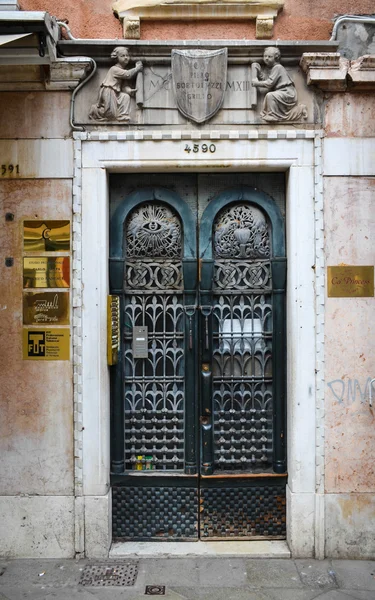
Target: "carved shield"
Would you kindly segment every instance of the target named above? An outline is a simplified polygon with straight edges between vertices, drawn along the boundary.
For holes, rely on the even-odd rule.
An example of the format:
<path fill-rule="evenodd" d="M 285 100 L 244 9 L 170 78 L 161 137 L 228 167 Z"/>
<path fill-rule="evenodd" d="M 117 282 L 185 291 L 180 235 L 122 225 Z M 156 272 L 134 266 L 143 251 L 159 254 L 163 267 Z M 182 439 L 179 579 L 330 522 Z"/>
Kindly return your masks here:
<path fill-rule="evenodd" d="M 172 50 L 171 62 L 172 68 L 172 80 L 175 97 L 178 109 L 185 117 L 198 123 L 206 121 L 213 117 L 221 107 L 223 102 L 227 78 L 227 48 L 212 51 L 202 50 Z"/>

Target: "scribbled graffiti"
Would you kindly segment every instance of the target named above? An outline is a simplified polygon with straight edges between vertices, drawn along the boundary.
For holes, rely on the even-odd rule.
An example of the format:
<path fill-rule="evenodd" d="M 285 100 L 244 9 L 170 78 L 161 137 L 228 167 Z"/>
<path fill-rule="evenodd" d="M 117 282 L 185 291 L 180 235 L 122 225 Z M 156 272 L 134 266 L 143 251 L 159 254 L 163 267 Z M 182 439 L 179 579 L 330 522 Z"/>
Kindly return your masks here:
<path fill-rule="evenodd" d="M 340 403 L 349 406 L 357 402 L 364 403 L 368 403 L 370 398 L 370 389 L 372 386 L 372 398 L 375 405 L 375 381 L 369 376 L 365 382 L 361 382 L 357 379 L 336 379 L 326 383 L 329 389 L 336 400 Z"/>

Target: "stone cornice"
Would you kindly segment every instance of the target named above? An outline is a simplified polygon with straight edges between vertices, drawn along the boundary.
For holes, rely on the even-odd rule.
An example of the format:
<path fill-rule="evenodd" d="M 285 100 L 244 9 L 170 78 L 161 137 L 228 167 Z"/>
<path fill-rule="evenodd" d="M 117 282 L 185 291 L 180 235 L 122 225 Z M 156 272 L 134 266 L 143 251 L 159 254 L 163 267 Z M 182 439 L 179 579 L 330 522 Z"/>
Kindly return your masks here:
<path fill-rule="evenodd" d="M 360 90 L 375 90 L 375 55 L 365 55 L 351 62 L 349 67 L 348 74 L 349 82 L 353 88 Z"/>
<path fill-rule="evenodd" d="M 261 39 L 272 39 L 274 21 L 284 5 L 284 0 L 227 0 L 223 1 L 201 0 L 116 0 L 112 6 L 112 11 L 123 21 L 124 39 L 140 39 L 141 20 L 147 19 L 151 20 L 213 20 L 217 19 L 234 20 L 256 20 L 256 38 Z"/>
<path fill-rule="evenodd" d="M 304 53 L 301 58 L 300 65 L 307 77 L 307 84 L 316 86 L 323 91 L 333 92 L 350 91 L 375 90 L 375 55 L 369 55 L 363 56 L 356 60 L 352 61 L 342 57 L 339 53 Z"/>

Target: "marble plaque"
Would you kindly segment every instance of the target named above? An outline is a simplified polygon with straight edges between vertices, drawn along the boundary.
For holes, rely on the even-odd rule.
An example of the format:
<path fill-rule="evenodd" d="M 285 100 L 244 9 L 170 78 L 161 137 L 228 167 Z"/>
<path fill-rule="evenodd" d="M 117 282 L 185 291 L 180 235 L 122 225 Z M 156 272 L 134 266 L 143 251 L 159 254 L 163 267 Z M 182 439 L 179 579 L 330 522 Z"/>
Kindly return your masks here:
<path fill-rule="evenodd" d="M 180 112 L 189 119 L 198 123 L 202 123 L 213 117 L 221 107 L 223 103 L 227 80 L 227 48 L 212 51 L 202 50 L 172 50 L 171 60 L 173 89 L 177 106 Z"/>

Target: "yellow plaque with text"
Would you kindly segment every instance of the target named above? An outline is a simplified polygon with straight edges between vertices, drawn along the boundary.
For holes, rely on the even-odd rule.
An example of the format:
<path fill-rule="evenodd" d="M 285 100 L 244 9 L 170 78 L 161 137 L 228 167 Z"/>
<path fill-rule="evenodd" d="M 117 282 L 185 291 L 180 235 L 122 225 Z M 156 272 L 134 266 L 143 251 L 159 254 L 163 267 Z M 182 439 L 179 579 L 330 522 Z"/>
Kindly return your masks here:
<path fill-rule="evenodd" d="M 327 279 L 328 297 L 374 297 L 374 266 L 329 266 L 327 269 Z"/>
<path fill-rule="evenodd" d="M 43 251 L 49 252 L 54 251 L 70 251 L 70 221 L 66 220 L 40 221 L 42 220 L 29 220 L 24 222 L 24 250 L 36 252 Z"/>
<path fill-rule="evenodd" d="M 70 284 L 70 257 L 65 256 L 59 257 L 40 256 L 38 257 L 24 257 L 23 262 L 23 288 L 69 288 Z"/>
<path fill-rule="evenodd" d="M 70 360 L 70 328 L 39 329 L 23 328 L 23 359 L 34 360 Z"/>
<path fill-rule="evenodd" d="M 42 324 L 49 325 L 65 325 L 69 324 L 69 292 L 61 291 L 45 291 L 41 292 L 23 292 L 23 325 L 38 325 Z"/>

